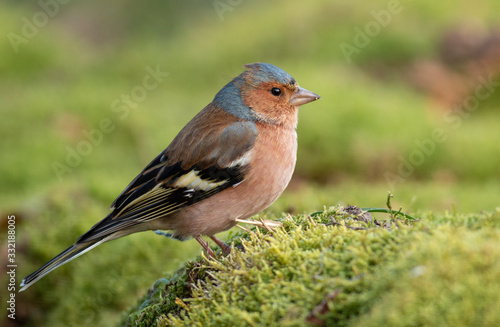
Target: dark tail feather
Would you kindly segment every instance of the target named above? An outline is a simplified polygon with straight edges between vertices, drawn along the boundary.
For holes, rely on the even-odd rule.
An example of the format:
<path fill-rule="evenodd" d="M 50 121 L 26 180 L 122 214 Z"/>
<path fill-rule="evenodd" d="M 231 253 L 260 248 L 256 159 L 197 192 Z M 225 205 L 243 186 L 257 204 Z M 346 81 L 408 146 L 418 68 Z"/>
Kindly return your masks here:
<path fill-rule="evenodd" d="M 37 281 L 49 273 L 53 270 L 74 259 L 90 250 L 99 245 L 107 240 L 106 238 L 100 240 L 92 242 L 86 243 L 76 243 L 52 259 L 50 261 L 40 268 L 23 279 L 21 286 L 20 292 L 25 290 Z"/>

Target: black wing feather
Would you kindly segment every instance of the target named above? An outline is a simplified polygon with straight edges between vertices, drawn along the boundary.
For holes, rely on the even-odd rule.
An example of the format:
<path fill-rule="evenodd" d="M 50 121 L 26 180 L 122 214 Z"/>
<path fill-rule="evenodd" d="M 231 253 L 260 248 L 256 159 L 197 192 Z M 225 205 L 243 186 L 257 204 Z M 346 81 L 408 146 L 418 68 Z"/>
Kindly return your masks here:
<path fill-rule="evenodd" d="M 170 177 L 175 176 L 166 184 L 157 182 L 155 176 L 146 182 L 141 178 L 136 178 L 136 183 L 131 185 L 133 191 L 121 200 L 110 215 L 95 225 L 77 240 L 77 242 L 94 241 L 105 237 L 115 232 L 149 221 L 160 218 L 188 206 L 205 199 L 227 188 L 240 183 L 244 178 L 245 167 L 237 166 L 223 169 L 213 166 L 200 170 L 196 164 L 188 170 L 183 170 L 178 163 L 167 168 Z M 176 181 L 195 170 L 202 180 L 208 180 L 221 184 L 207 190 L 182 187 L 175 187 Z M 148 175 L 165 167 L 158 167 L 147 174 Z"/>

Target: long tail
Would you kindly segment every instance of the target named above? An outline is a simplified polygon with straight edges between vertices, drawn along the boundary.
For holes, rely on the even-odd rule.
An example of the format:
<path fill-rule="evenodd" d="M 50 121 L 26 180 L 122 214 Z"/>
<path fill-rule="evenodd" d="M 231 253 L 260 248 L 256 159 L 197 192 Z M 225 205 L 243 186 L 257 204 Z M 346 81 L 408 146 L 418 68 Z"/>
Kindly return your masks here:
<path fill-rule="evenodd" d="M 76 243 L 71 246 L 52 259 L 43 266 L 23 279 L 23 280 L 20 286 L 23 287 L 18 291 L 20 292 L 25 290 L 37 281 L 55 269 L 89 251 L 99 245 L 109 240 L 109 237 L 103 239 L 84 243 Z"/>

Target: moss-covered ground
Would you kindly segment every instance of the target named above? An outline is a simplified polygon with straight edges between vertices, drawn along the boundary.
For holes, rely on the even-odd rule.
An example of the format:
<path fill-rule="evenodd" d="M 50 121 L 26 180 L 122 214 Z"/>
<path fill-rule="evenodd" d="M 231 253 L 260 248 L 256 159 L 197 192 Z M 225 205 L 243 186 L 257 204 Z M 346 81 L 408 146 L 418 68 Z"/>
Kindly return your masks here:
<path fill-rule="evenodd" d="M 395 219 L 379 224 L 358 222 L 355 217 L 344 212 L 344 208 L 337 206 L 329 209 L 318 215 L 284 216 L 278 219 L 284 226 L 271 232 L 256 227 L 250 233 L 240 232 L 230 236 L 229 241 L 236 247 L 228 257 L 220 256 L 215 260 L 202 257 L 186 263 L 176 273 L 156 281 L 152 287 L 124 317 L 120 325 L 135 326 L 394 326 L 494 326 L 500 324 L 498 304 L 500 269 L 500 211 L 470 215 L 421 215 L 419 221 Z"/>

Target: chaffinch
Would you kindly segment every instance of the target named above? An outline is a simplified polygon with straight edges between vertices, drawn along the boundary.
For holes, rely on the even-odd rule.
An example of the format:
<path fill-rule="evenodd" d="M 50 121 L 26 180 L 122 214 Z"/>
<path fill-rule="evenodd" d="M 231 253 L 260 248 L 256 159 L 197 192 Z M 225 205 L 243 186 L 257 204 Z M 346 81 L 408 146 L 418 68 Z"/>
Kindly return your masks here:
<path fill-rule="evenodd" d="M 298 107 L 321 97 L 316 94 L 301 88 L 292 76 L 275 66 L 265 63 L 245 64 L 246 71 L 235 78 L 220 90 L 212 101 L 185 126 L 166 149 L 157 156 L 125 189 L 112 204 L 110 214 L 77 239 L 74 244 L 24 279 L 21 285 L 23 291 L 51 271 L 103 243 L 133 233 L 149 230 L 168 230 L 172 233 L 161 233 L 182 240 L 193 236 L 212 257 L 214 253 L 201 236 L 206 235 L 213 239 L 226 254 L 231 249 L 213 234 L 232 228 L 238 223 L 270 206 L 281 194 L 289 183 L 296 164 Z"/>

